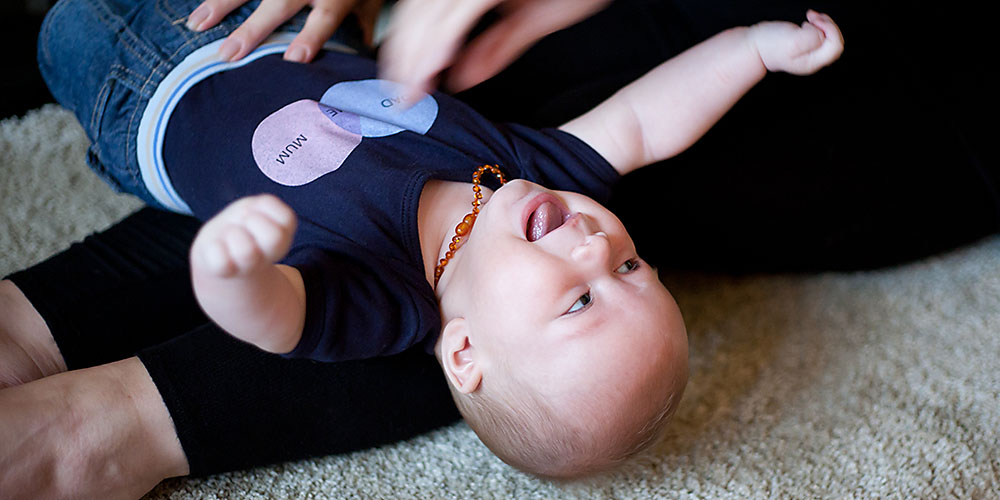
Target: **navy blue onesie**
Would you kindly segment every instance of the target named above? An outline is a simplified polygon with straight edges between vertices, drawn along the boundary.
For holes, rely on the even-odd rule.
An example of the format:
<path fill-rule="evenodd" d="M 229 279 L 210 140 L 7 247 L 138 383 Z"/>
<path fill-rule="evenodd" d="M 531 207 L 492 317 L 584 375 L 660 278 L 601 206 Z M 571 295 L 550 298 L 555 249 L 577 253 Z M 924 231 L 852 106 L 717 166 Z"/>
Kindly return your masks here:
<path fill-rule="evenodd" d="M 160 142 L 152 150 L 162 150 L 162 169 L 146 181 L 169 178 L 164 186 L 153 186 L 150 191 L 168 193 L 167 200 L 205 220 L 239 197 L 270 192 L 288 203 L 299 216 L 299 228 L 285 263 L 301 271 L 307 290 L 307 312 L 303 338 L 289 356 L 331 361 L 395 354 L 417 345 L 431 351 L 440 327 L 439 311 L 432 288 L 426 280 L 417 232 L 417 206 L 422 187 L 428 179 L 471 182 L 472 173 L 480 164 L 498 164 L 509 178 L 524 178 L 554 189 L 581 192 L 605 203 L 618 174 L 600 155 L 576 137 L 555 129 L 536 130 L 516 125 L 497 125 L 487 120 L 466 105 L 443 94 L 428 95 L 402 106 L 396 85 L 376 78 L 372 60 L 339 52 L 325 52 L 309 66 L 285 62 L 279 54 L 266 55 L 241 66 L 214 73 L 184 91 L 169 115 Z M 150 115 L 167 116 L 151 104 Z"/>

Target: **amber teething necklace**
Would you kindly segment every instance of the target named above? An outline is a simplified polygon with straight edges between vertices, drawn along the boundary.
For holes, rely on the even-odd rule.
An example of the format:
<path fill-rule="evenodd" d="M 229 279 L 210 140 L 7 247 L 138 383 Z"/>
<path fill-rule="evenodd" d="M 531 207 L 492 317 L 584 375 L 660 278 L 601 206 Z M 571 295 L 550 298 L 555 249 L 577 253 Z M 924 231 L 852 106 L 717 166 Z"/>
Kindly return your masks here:
<path fill-rule="evenodd" d="M 472 202 L 472 211 L 463 217 L 463 220 L 455 227 L 455 234 L 448 246 L 448 250 L 443 257 L 435 267 L 434 284 L 435 289 L 439 280 L 443 273 L 445 267 L 453 257 L 459 246 L 461 241 L 471 230 L 479 213 L 482 196 L 480 183 L 481 175 L 487 170 L 497 176 L 502 186 L 506 181 L 504 176 L 497 165 L 481 165 L 474 174 L 472 182 L 473 186 L 474 198 Z"/>

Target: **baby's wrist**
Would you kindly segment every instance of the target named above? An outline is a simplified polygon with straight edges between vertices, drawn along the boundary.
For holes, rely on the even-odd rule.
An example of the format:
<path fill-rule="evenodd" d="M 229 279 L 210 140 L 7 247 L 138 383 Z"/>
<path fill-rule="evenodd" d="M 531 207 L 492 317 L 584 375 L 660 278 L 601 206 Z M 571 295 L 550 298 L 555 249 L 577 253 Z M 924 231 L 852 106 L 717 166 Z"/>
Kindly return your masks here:
<path fill-rule="evenodd" d="M 752 56 L 760 65 L 760 67 L 765 73 L 770 71 L 761 53 L 760 41 L 761 33 L 764 28 L 763 23 L 759 23 L 743 28 L 744 38 L 747 46 Z"/>

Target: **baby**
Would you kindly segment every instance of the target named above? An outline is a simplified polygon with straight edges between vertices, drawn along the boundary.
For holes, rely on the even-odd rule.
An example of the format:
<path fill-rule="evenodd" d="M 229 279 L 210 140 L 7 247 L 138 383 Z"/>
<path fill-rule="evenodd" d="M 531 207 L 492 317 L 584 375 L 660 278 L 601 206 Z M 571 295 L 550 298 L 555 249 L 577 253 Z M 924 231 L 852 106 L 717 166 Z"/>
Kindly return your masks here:
<path fill-rule="evenodd" d="M 687 376 L 687 338 L 679 309 L 653 269 L 640 259 L 626 230 L 613 214 L 589 197 L 568 191 L 552 191 L 530 181 L 511 180 L 495 191 L 466 183 L 431 180 L 422 186 L 417 213 L 417 230 L 425 280 L 440 307 L 441 334 L 427 333 L 463 416 L 484 442 L 505 461 L 524 470 L 547 476 L 574 476 L 609 467 L 652 442 L 681 397 Z M 592 147 L 620 174 L 679 153 L 696 140 L 768 70 L 810 73 L 838 58 L 842 48 L 841 38 L 830 18 L 810 11 L 802 27 L 787 23 L 766 23 L 722 33 L 656 68 L 590 112 L 560 128 Z M 312 292 L 296 268 L 277 263 L 295 243 L 296 218 L 292 209 L 271 195 L 238 200 L 205 225 L 191 251 L 196 296 L 210 316 L 231 334 L 272 352 L 303 354 L 316 359 L 339 359 L 333 349 L 312 347 L 338 335 L 350 344 L 372 334 L 372 328 L 324 329 L 317 338 L 303 338 L 303 328 L 311 322 L 308 296 Z M 566 165 L 566 176 L 573 174 L 584 167 Z M 469 216 L 471 200 L 483 201 Z M 472 179 L 473 164 L 462 165 Z M 462 220 L 467 228 L 453 229 Z"/>
<path fill-rule="evenodd" d="M 637 168 L 676 155 L 692 144 L 770 70 L 807 75 L 838 59 L 844 44 L 832 19 L 810 10 L 805 23 L 767 22 L 723 32 L 660 65 L 591 111 L 557 129 L 536 131 L 515 125 L 493 125 L 460 102 L 440 94 L 409 97 L 390 82 L 376 80 L 372 61 L 336 50 L 326 51 L 308 66 L 284 62 L 279 57 L 290 38 L 277 37 L 237 63 L 217 59 L 218 41 L 196 50 L 170 71 L 134 112 L 140 116 L 133 154 L 110 149 L 116 130 L 132 129 L 128 114 L 111 108 L 129 100 L 127 85 L 102 87 L 103 109 L 77 115 L 103 120 L 89 160 L 117 186 L 159 206 L 207 219 L 192 247 L 191 264 L 196 297 L 208 315 L 226 331 L 267 351 L 327 362 L 393 354 L 417 346 L 435 353 L 462 415 L 484 443 L 504 461 L 525 471 L 549 477 L 574 477 L 606 469 L 653 443 L 680 400 L 687 378 L 687 337 L 680 310 L 651 267 L 641 260 L 623 224 L 597 200 L 606 200 L 616 179 Z"/>

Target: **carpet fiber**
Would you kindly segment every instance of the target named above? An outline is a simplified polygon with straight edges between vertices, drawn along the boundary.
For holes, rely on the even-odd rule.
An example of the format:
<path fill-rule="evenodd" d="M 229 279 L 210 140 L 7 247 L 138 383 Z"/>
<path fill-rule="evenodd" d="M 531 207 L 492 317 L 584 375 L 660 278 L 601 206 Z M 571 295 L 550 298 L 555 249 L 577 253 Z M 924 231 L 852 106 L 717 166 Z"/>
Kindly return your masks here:
<path fill-rule="evenodd" d="M 512 471 L 492 456 L 463 423 L 392 446 L 353 454 L 284 464 L 204 478 L 167 480 L 146 496 L 150 499 L 393 498 L 909 498 L 997 499 L 1000 491 L 1000 236 L 952 252 L 903 266 L 871 272 L 736 277 L 672 273 L 663 277 L 679 302 L 687 320 L 691 347 L 691 381 L 666 439 L 620 471 L 580 483 L 552 484 Z M 53 104 L 0 124 L 0 275 L 36 262 L 92 231 L 104 228 L 139 206 L 134 199 L 114 194 L 84 166 L 85 136 L 70 114 Z"/>

